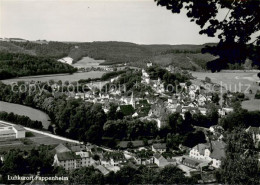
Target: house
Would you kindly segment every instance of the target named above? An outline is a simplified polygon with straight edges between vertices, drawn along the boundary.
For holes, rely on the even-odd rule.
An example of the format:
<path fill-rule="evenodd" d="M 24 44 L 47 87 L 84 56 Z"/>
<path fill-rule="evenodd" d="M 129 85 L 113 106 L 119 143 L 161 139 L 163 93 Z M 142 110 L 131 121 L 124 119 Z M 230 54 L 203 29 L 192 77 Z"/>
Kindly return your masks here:
<path fill-rule="evenodd" d="M 148 62 L 147 65 L 148 69 L 150 67 L 152 67 L 153 63 L 152 62 Z"/>
<path fill-rule="evenodd" d="M 206 104 L 207 98 L 203 95 L 200 94 L 198 97 L 197 101 L 199 106 L 204 106 Z"/>
<path fill-rule="evenodd" d="M 81 160 L 80 156 L 77 155 L 73 152 L 70 151 L 68 152 L 59 153 L 55 154 L 54 159 L 54 164 L 52 165 L 56 166 L 60 166 L 64 168 L 66 170 L 71 170 L 79 168 L 81 165 Z"/>
<path fill-rule="evenodd" d="M 97 165 L 99 166 L 94 166 L 94 168 L 98 170 L 104 175 L 110 174 L 109 173 L 110 171 L 108 169 L 101 165 Z"/>
<path fill-rule="evenodd" d="M 257 145 L 258 142 L 260 142 L 260 127 L 253 127 L 249 126 L 246 130 L 246 132 L 251 133 L 254 141 Z"/>
<path fill-rule="evenodd" d="M 159 153 L 155 153 L 154 158 L 154 163 L 157 164 L 158 167 L 166 167 L 164 166 L 168 165 L 168 161 L 161 155 Z"/>
<path fill-rule="evenodd" d="M 150 77 L 148 73 L 143 69 L 142 70 L 142 78 L 141 83 L 151 84 L 150 83 Z"/>
<path fill-rule="evenodd" d="M 153 157 L 154 161 L 155 164 L 159 167 L 164 167 L 168 165 L 176 165 L 176 161 L 172 159 L 169 158 L 167 159 L 160 154 L 159 153 L 155 153 Z"/>
<path fill-rule="evenodd" d="M 146 156 L 146 157 L 138 155 L 136 155 L 133 157 L 137 165 L 146 165 L 154 163 L 154 161 L 153 157 Z"/>
<path fill-rule="evenodd" d="M 59 153 L 70 152 L 71 150 L 67 147 L 62 144 L 60 144 L 54 148 L 54 150 L 56 154 Z"/>
<path fill-rule="evenodd" d="M 222 158 L 225 158 L 225 148 L 226 144 L 222 141 L 210 141 L 212 142 L 208 143 L 199 144 L 192 148 L 189 153 L 189 157 L 200 160 L 207 161 L 212 161 L 212 165 L 213 167 L 218 168 L 220 167 Z"/>
<path fill-rule="evenodd" d="M 126 105 L 132 105 L 133 108 L 135 108 L 135 103 L 136 99 L 134 97 L 133 91 L 130 98 L 128 97 L 121 97 L 121 102 L 122 102 Z"/>
<path fill-rule="evenodd" d="M 166 148 L 166 143 L 156 143 L 152 145 L 152 150 L 153 152 L 157 152 L 161 153 L 166 152 L 167 146 Z"/>
<path fill-rule="evenodd" d="M 193 101 L 195 99 L 196 95 L 195 91 L 191 90 L 190 89 L 189 94 L 190 97 Z"/>
<path fill-rule="evenodd" d="M 166 70 L 172 73 L 173 73 L 175 69 L 174 66 L 170 65 L 167 67 L 166 66 Z"/>
<path fill-rule="evenodd" d="M 235 110 L 232 108 L 222 108 L 222 110 L 223 111 L 219 112 L 221 116 L 224 116 L 228 114 L 233 112 Z"/>
<path fill-rule="evenodd" d="M 84 167 L 92 166 L 94 163 L 94 161 L 91 156 L 90 152 L 78 151 L 80 152 L 67 151 L 66 152 L 56 153 L 54 156 L 54 161 L 53 165 L 60 166 L 64 168 L 66 170 L 71 170 L 79 168 Z M 63 146 L 59 146 L 60 149 Z"/>
<path fill-rule="evenodd" d="M 76 93 L 75 98 L 76 99 L 80 99 L 80 98 L 84 100 L 85 96 L 84 93 Z"/>
<path fill-rule="evenodd" d="M 127 147 L 129 143 L 130 142 L 132 143 L 134 148 L 144 146 L 144 144 L 142 140 L 135 140 L 137 141 L 120 141 L 117 146 L 121 149 L 125 149 L 129 148 Z"/>
<path fill-rule="evenodd" d="M 119 152 L 108 152 L 104 154 L 103 153 L 101 160 L 101 165 L 108 166 L 118 166 L 123 163 L 127 162 L 125 157 L 123 153 Z"/>
<path fill-rule="evenodd" d="M 218 125 L 213 125 L 215 126 L 211 126 L 209 129 L 209 131 L 213 133 L 213 134 L 218 133 L 222 133 L 224 130 L 222 126 Z"/>
<path fill-rule="evenodd" d="M 204 108 L 199 107 L 199 110 L 202 115 L 206 115 L 207 110 L 208 109 Z"/>
<path fill-rule="evenodd" d="M 203 162 L 196 159 L 186 156 L 182 158 L 181 162 L 182 164 L 191 168 L 198 169 L 200 164 L 201 163 Z"/>

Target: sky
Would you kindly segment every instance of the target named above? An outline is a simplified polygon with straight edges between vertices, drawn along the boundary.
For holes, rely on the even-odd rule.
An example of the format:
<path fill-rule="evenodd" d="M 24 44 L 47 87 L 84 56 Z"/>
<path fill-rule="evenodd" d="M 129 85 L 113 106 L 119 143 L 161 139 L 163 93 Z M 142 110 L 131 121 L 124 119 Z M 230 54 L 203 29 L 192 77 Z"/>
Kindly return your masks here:
<path fill-rule="evenodd" d="M 164 7 L 157 6 L 153 0 L 0 0 L 0 37 L 13 38 L 22 38 L 30 40 L 35 40 L 42 39 L 56 41 L 77 41 L 81 42 L 104 41 L 119 41 L 132 42 L 140 44 L 202 44 L 210 42 L 217 42 L 217 38 L 209 38 L 204 35 L 199 35 L 199 26 L 194 23 L 189 21 L 184 12 L 180 14 L 173 14 Z"/>

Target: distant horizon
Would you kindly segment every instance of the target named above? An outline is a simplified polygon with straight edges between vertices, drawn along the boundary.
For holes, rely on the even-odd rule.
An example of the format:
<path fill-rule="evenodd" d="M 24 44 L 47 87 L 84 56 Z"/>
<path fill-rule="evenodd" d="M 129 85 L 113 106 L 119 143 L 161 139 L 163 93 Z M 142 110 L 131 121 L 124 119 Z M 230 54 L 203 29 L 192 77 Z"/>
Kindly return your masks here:
<path fill-rule="evenodd" d="M 201 44 L 193 44 L 189 43 L 179 44 L 166 44 L 168 43 L 162 44 L 164 43 L 160 44 L 153 43 L 149 44 L 145 44 L 132 42 L 126 41 L 117 41 L 113 40 L 101 41 L 100 40 L 94 41 L 60 41 L 54 40 L 40 39 L 32 40 L 24 38 L 18 37 L 0 37 L 0 38 L 5 39 L 18 39 L 25 40 L 30 42 L 35 41 L 41 41 L 54 42 L 71 43 L 85 43 L 102 42 L 113 42 L 128 43 L 140 45 L 198 45 L 213 44 L 217 44 L 217 42 L 209 42 Z"/>
<path fill-rule="evenodd" d="M 181 45 L 185 44 L 200 45 L 206 43 L 219 42 L 218 38 L 214 38 L 199 34 L 200 27 L 193 22 L 186 16 L 185 10 L 179 14 L 174 14 L 169 11 L 165 7 L 157 6 L 153 0 L 115 0 L 111 1 L 105 0 L 51 0 L 0 0 L 0 37 L 13 38 L 24 38 L 28 40 L 46 40 L 62 42 L 88 42 L 101 41 L 105 42 L 110 41 L 127 42 L 145 45 Z"/>

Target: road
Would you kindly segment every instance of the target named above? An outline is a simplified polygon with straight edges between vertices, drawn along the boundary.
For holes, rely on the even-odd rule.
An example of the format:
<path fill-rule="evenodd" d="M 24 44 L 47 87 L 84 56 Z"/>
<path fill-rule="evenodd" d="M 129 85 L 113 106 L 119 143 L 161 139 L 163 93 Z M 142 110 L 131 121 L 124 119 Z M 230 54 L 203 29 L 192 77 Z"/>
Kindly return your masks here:
<path fill-rule="evenodd" d="M 67 142 L 79 144 L 82 144 L 82 142 L 75 140 L 70 139 L 60 136 L 59 136 L 49 133 L 42 131 L 41 131 L 34 129 L 26 127 L 23 127 L 24 129 L 28 131 L 33 132 L 44 135 L 50 137 L 61 140 Z M 4 123 L 4 124 L 12 126 L 16 124 L 14 124 L 4 121 L 0 120 L 0 123 Z"/>

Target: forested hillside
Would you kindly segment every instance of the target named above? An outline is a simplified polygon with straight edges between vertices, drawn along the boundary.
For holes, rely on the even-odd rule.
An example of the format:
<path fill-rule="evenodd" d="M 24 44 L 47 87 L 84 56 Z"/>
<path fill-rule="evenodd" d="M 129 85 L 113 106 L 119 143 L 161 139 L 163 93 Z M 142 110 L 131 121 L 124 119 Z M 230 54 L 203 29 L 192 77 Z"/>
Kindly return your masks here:
<path fill-rule="evenodd" d="M 67 64 L 61 63 L 53 59 L 45 57 L 40 57 L 24 54 L 12 53 L 0 52 L 0 80 L 15 77 L 23 76 L 36 75 L 46 74 L 67 73 L 72 73 L 77 71 L 76 69 L 71 66 Z"/>
<path fill-rule="evenodd" d="M 201 45 L 140 45 L 132 43 L 124 42 L 84 42 L 80 43 L 72 42 L 49 42 L 45 44 L 40 44 L 33 42 L 0 42 L 0 51 L 6 51 L 14 53 L 22 53 L 34 55 L 44 57 L 48 57 L 56 59 L 59 59 L 66 56 L 70 56 L 76 62 L 85 56 L 88 56 L 95 59 L 101 59 L 107 61 L 102 64 L 105 65 L 120 64 L 129 63 L 134 66 L 143 67 L 147 61 L 151 61 L 159 64 L 164 66 L 172 64 L 173 65 L 184 69 L 195 70 L 202 70 L 206 69 L 206 63 L 216 58 L 209 54 L 202 54 L 201 49 L 207 45 L 215 45 L 212 43 Z"/>

